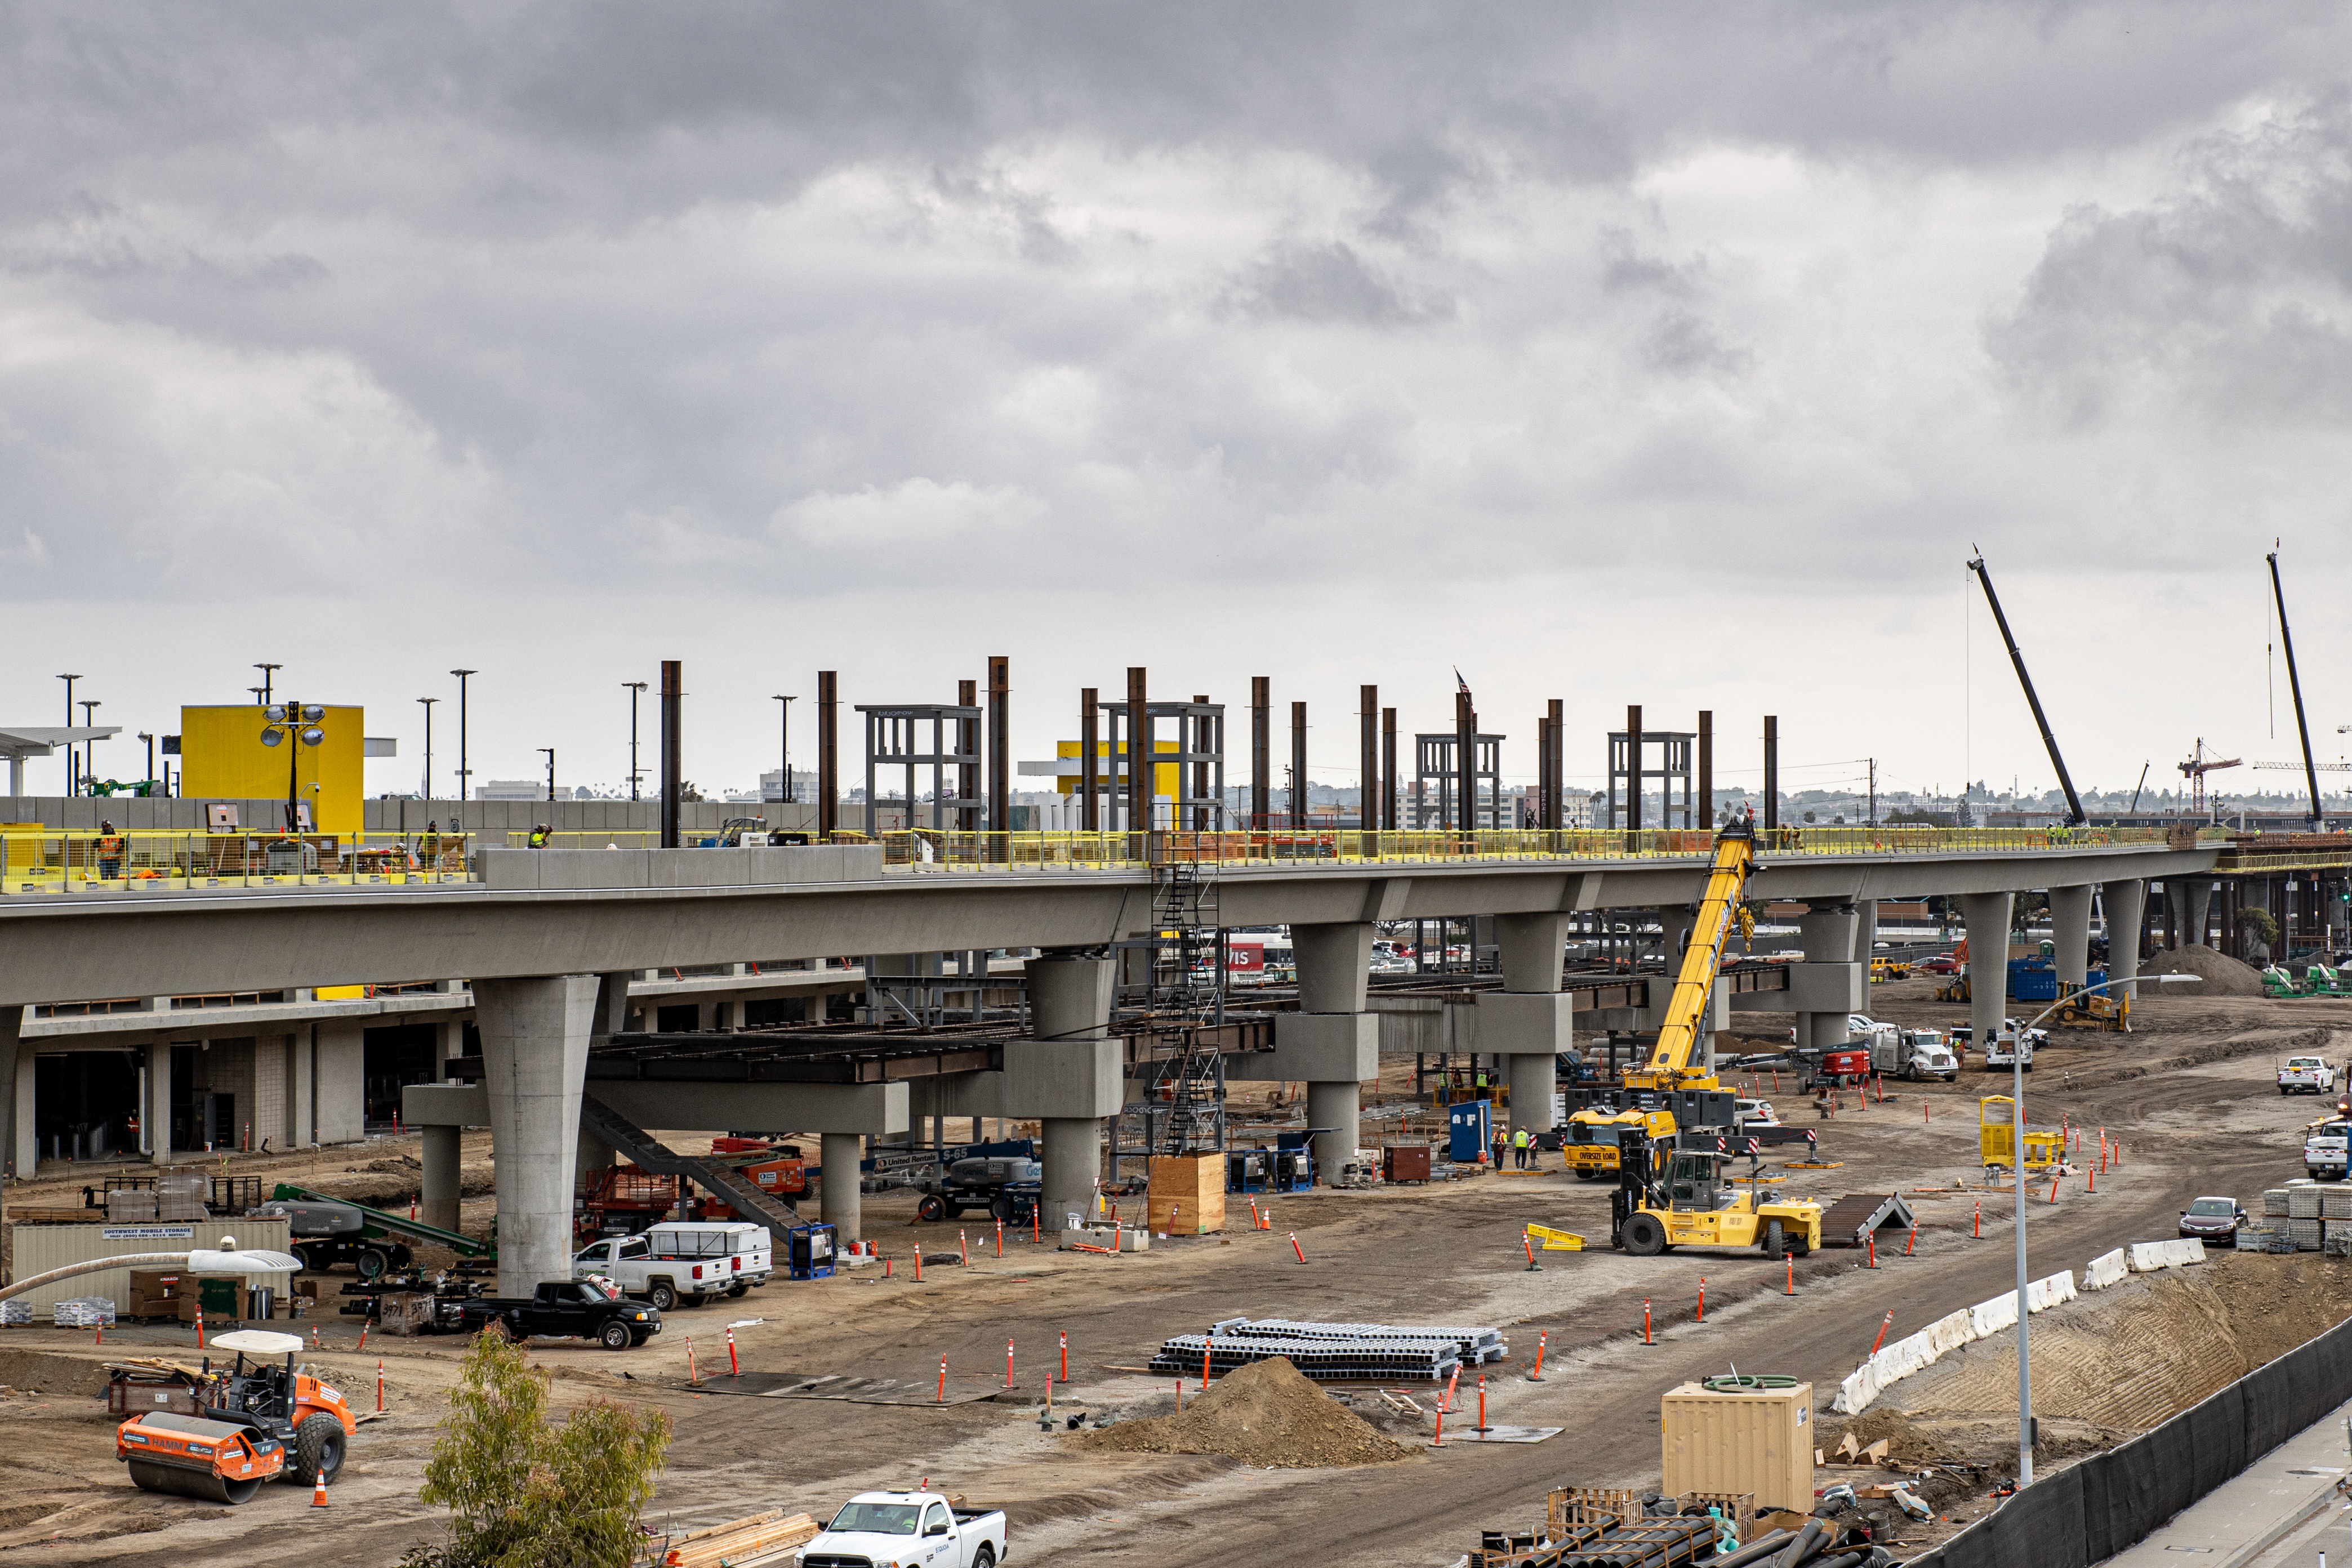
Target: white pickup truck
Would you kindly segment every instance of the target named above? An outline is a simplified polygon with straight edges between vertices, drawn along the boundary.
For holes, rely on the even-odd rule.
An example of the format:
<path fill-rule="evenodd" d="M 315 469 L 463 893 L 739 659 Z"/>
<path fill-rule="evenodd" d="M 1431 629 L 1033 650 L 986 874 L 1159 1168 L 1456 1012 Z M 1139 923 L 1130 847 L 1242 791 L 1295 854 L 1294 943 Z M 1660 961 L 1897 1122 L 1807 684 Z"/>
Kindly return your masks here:
<path fill-rule="evenodd" d="M 648 1299 L 656 1309 L 667 1313 L 682 1302 L 692 1306 L 719 1296 L 740 1296 L 766 1282 L 773 1271 L 771 1236 L 765 1226 L 741 1222 L 671 1222 L 656 1226 L 638 1236 L 598 1240 L 576 1254 L 572 1261 L 573 1279 L 599 1277 L 612 1280 L 627 1294 Z"/>
<path fill-rule="evenodd" d="M 821 1532 L 800 1549 L 794 1559 L 796 1568 L 992 1568 L 1009 1556 L 1006 1515 L 1001 1510 L 960 1510 L 938 1492 L 876 1492 L 859 1493 L 845 1505 Z"/>
<path fill-rule="evenodd" d="M 2346 1179 L 2347 1171 L 2347 1123 L 2341 1120 L 2330 1120 L 2313 1124 L 2307 1129 L 2303 1155 L 2308 1176 L 2314 1180 L 2340 1181 Z"/>
<path fill-rule="evenodd" d="M 2335 1070 L 2323 1058 L 2315 1056 L 2295 1056 L 2289 1058 L 2277 1073 L 2277 1086 L 2282 1095 L 2301 1092 L 2325 1095 L 2333 1091 L 2336 1085 Z"/>

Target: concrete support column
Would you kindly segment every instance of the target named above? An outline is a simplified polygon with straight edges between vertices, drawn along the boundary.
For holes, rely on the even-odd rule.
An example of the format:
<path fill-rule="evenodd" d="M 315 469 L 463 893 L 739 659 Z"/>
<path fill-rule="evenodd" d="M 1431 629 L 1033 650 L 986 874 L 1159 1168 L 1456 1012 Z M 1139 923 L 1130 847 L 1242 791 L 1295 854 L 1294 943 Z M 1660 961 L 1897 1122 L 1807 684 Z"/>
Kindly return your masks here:
<path fill-rule="evenodd" d="M 540 1281 L 568 1278 L 572 1248 L 572 1181 L 586 1064 L 598 987 L 595 975 L 571 975 L 476 981 L 476 993 L 496 1163 L 499 1237 L 499 1289 L 502 1296 L 530 1295 Z"/>
<path fill-rule="evenodd" d="M 1103 1126 L 1099 1120 L 1080 1118 L 1048 1118 L 1041 1120 L 1040 1157 L 1045 1172 L 1043 1223 L 1049 1229 L 1064 1226 L 1072 1212 L 1092 1218 L 1096 1177 L 1101 1169 Z"/>
<path fill-rule="evenodd" d="M 142 1131 L 147 1137 L 152 1162 L 160 1167 L 172 1164 L 172 1046 L 166 1041 L 153 1041 L 145 1047 L 147 1103 L 141 1108 Z"/>
<path fill-rule="evenodd" d="M 1071 1211 L 1090 1215 L 1103 1165 L 1105 1118 L 1116 1113 L 1125 1096 L 1119 1045 L 1107 1036 L 1117 975 L 1110 959 L 1047 954 L 1024 964 L 1034 1042 L 1007 1045 L 1008 1110 L 1019 1116 L 1034 1109 L 1040 1121 L 1041 1198 L 1045 1224 L 1058 1227 Z"/>
<path fill-rule="evenodd" d="M 329 1019 L 319 1023 L 313 1080 L 314 1140 L 322 1144 L 355 1142 L 364 1137 L 364 1047 L 362 1025 L 357 1020 Z"/>
<path fill-rule="evenodd" d="M 1879 936 L 1878 908 L 1877 900 L 1874 897 L 1858 900 L 1855 906 L 1856 928 L 1854 959 L 1864 965 L 1865 1000 L 1867 996 L 1868 967 L 1874 960 Z"/>
<path fill-rule="evenodd" d="M 1495 922 L 1499 962 L 1506 992 L 1534 994 L 1556 993 L 1561 989 L 1565 945 L 1571 916 L 1566 913 L 1497 915 Z"/>
<path fill-rule="evenodd" d="M 2177 899 L 2179 914 L 2178 922 L 2179 939 L 2183 943 L 2206 944 L 2213 884 L 2209 875 L 2169 879 L 2165 882 L 2168 900 Z"/>
<path fill-rule="evenodd" d="M 315 1126 L 317 1031 L 315 1024 L 293 1036 L 289 1081 L 289 1134 L 291 1147 L 316 1146 Z"/>
<path fill-rule="evenodd" d="M 2049 888 L 2046 892 L 2052 914 L 2056 975 L 2062 985 L 2078 987 L 2086 984 L 2093 888 L 2087 885 Z"/>
<path fill-rule="evenodd" d="M 1998 1031 L 2007 1013 L 2006 980 L 2009 940 L 2013 907 L 2012 893 L 1966 894 L 1961 900 L 1969 949 L 1969 967 L 1972 1046 L 1979 1054 Z"/>
<path fill-rule="evenodd" d="M 31 1101 L 36 1076 L 29 1063 L 23 1061 L 19 1036 L 26 1009 L 22 1007 L 0 1007 L 0 1111 L 5 1111 L 5 1119 L 0 1119 L 0 1170 L 15 1176 L 20 1154 L 26 1156 L 25 1174 L 29 1174 L 34 1163 L 30 1136 L 19 1133 L 19 1089 L 25 1101 Z"/>
<path fill-rule="evenodd" d="M 2101 902 L 2105 911 L 2108 939 L 2108 976 L 2112 984 L 2108 994 L 2116 996 L 2136 995 L 2141 931 L 2144 921 L 2147 889 L 2146 880 L 2137 879 L 2105 882 L 2101 887 Z"/>
<path fill-rule="evenodd" d="M 1370 921 L 1294 926 L 1293 938 L 1302 1000 L 1297 1022 L 1277 1025 L 1277 1041 L 1286 1027 L 1299 1038 L 1310 1065 L 1302 1069 L 1307 1087 L 1308 1127 L 1327 1129 L 1311 1139 L 1318 1171 L 1328 1181 L 1352 1158 L 1360 1142 L 1360 1084 L 1378 1071 L 1377 1023 L 1366 1010 L 1370 954 L 1377 927 Z"/>
<path fill-rule="evenodd" d="M 1823 1051 L 1843 1047 L 1849 1040 L 1848 1015 L 1864 1005 L 1867 998 L 1867 955 L 1857 961 L 1856 945 L 1861 921 L 1854 905 L 1816 905 L 1799 921 L 1804 962 L 1791 972 L 1792 1004 L 1798 1008 L 1798 1044 Z"/>
<path fill-rule="evenodd" d="M 862 1191 L 859 1179 L 864 1141 L 860 1134 L 825 1132 L 820 1136 L 821 1185 L 821 1220 L 836 1227 L 838 1240 L 862 1239 Z"/>
<path fill-rule="evenodd" d="M 1558 1056 L 1573 1047 L 1571 999 L 1561 993 L 1562 963 L 1570 915 L 1548 913 L 1496 916 L 1496 932 L 1505 991 L 1481 994 L 1477 1003 L 1477 1047 L 1501 1057 L 1509 1089 L 1508 1124 L 1512 1131 L 1546 1131 L 1555 1125 Z"/>
<path fill-rule="evenodd" d="M 449 1231 L 458 1229 L 461 1186 L 460 1145 L 461 1129 L 452 1125 L 426 1124 L 422 1129 L 422 1171 L 419 1217 L 423 1222 Z"/>

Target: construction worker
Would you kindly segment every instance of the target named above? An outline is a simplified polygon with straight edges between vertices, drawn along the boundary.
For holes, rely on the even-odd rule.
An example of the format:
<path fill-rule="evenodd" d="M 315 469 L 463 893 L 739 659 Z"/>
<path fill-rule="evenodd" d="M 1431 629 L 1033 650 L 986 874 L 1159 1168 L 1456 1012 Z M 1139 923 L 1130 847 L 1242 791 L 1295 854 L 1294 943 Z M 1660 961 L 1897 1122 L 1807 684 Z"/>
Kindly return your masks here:
<path fill-rule="evenodd" d="M 1498 1127 L 1494 1133 L 1492 1167 L 1498 1171 L 1503 1167 L 1508 1135 L 1505 1130 Z"/>
<path fill-rule="evenodd" d="M 1530 1139 L 1528 1131 L 1523 1127 L 1514 1130 L 1512 1136 L 1513 1157 L 1515 1169 L 1527 1170 L 1529 1164 Z"/>
<path fill-rule="evenodd" d="M 121 875 L 123 854 L 123 840 L 118 836 L 110 820 L 101 822 L 96 847 L 101 879 L 112 880 Z"/>
<path fill-rule="evenodd" d="M 535 826 L 529 837 L 528 847 L 536 849 L 548 847 L 551 834 L 551 830 L 549 825 L 541 824 Z"/>

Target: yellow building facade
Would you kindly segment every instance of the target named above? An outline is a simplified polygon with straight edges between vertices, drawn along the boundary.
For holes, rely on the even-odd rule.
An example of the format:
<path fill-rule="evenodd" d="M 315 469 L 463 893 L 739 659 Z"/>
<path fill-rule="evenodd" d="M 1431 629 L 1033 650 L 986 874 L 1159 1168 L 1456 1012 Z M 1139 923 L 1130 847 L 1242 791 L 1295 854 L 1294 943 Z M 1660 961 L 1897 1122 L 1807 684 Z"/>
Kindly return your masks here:
<path fill-rule="evenodd" d="M 327 834 L 358 833 L 363 826 L 365 736 L 363 708 L 326 704 L 316 726 L 325 737 L 318 746 L 301 745 L 296 733 L 303 725 L 280 726 L 279 743 L 269 745 L 262 737 L 271 727 L 263 706 L 245 705 L 182 708 L 180 795 L 187 798 L 286 800 L 289 796 L 309 803 L 313 829 Z M 282 820 L 241 823 L 247 830 L 270 831 L 283 826 Z"/>

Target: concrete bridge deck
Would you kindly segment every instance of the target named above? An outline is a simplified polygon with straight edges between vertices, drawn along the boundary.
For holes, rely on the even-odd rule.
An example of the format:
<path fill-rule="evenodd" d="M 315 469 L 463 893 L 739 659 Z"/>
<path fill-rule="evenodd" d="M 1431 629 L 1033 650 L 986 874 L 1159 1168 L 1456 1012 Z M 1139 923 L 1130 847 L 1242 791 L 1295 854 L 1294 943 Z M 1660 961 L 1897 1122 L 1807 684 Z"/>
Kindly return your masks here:
<path fill-rule="evenodd" d="M 480 850 L 457 878 L 415 885 L 309 883 L 142 890 L 135 882 L 0 900 L 0 1019 L 28 1005 L 463 977 L 470 980 L 485 1064 L 479 1089 L 411 1088 L 410 1118 L 427 1125 L 426 1199 L 455 1204 L 456 1122 L 488 1119 L 498 1152 L 502 1289 L 564 1273 L 591 1047 L 625 1030 L 631 984 L 646 970 L 827 957 L 1038 949 L 1024 973 L 1030 1036 L 1003 1042 L 988 1068 L 908 1083 L 599 1084 L 641 1126 L 819 1133 L 825 1216 L 857 1234 L 856 1167 L 865 1140 L 904 1132 L 915 1115 L 1013 1117 L 1039 1122 L 1048 1212 L 1085 1207 L 1100 1168 L 1102 1127 L 1127 1100 L 1123 1051 L 1110 1030 L 1116 973 L 1108 944 L 1152 929 L 1153 866 L 1139 858 L 1082 858 L 1107 836 L 1034 836 L 1069 853 L 1058 863 L 989 862 L 984 835 L 967 847 L 909 834 L 896 844 L 680 850 Z M 1325 1169 L 1353 1153 L 1360 1082 L 1378 1074 L 1379 1019 L 1366 998 L 1371 944 L 1380 921 L 1471 915 L 1494 920 L 1503 985 L 1475 1001 L 1477 1048 L 1504 1063 L 1515 1116 L 1549 1125 L 1557 1055 L 1573 1042 L 1574 1001 L 1560 989 L 1567 927 L 1580 911 L 1655 910 L 1675 959 L 1707 870 L 1708 834 L 1117 835 L 1157 858 L 1191 858 L 1216 879 L 1219 924 L 1292 929 L 1300 1001 L 1234 1076 L 1303 1082 Z M 1779 1005 L 1794 1015 L 1801 1041 L 1834 1044 L 1865 997 L 1876 900 L 1958 895 L 1970 930 L 2007 931 L 2016 891 L 2050 889 L 2063 979 L 2082 977 L 2095 889 L 2104 889 L 2112 927 L 2137 931 L 2147 880 L 2211 872 L 2222 849 L 2141 830 L 2042 833 L 1827 828 L 1766 835 L 1748 897 L 1812 905 Z M 1997 1026 L 2005 998 L 1991 985 L 1977 995 L 1978 1027 Z"/>

